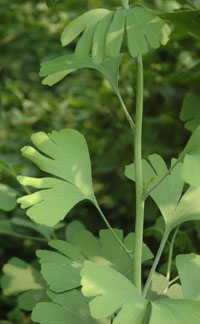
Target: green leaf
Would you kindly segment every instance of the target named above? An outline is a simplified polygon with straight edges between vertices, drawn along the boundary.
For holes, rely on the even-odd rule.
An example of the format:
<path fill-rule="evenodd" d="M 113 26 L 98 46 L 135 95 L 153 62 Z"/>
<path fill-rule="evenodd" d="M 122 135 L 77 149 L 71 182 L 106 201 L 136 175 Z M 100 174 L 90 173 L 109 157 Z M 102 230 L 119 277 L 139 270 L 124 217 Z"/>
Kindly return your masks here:
<path fill-rule="evenodd" d="M 46 3 L 49 8 L 51 8 L 55 6 L 56 2 L 56 0 L 46 0 Z"/>
<path fill-rule="evenodd" d="M 184 157 L 182 170 L 181 175 L 185 182 L 192 186 L 196 187 L 200 186 L 200 124 L 195 130 L 191 136 L 184 150 L 181 155 Z"/>
<path fill-rule="evenodd" d="M 113 321 L 113 324 L 120 324 L 122 323 L 131 324 L 135 323 L 140 324 L 146 323 L 153 324 L 157 323 L 168 324 L 174 323 L 179 324 L 186 324 L 190 323 L 195 324 L 199 324 L 200 308 L 200 302 L 194 300 L 172 299 L 162 297 L 152 302 L 143 299 L 133 284 L 126 278 L 115 270 L 104 265 L 96 264 L 89 261 L 85 261 L 81 274 L 82 293 L 87 297 L 94 297 L 89 304 L 91 316 L 98 319 L 107 317 L 117 313 L 117 314 Z"/>
<path fill-rule="evenodd" d="M 93 24 L 92 26 L 90 25 L 88 25 L 84 32 L 82 36 L 77 43 L 75 50 L 75 54 L 77 58 L 81 61 L 86 61 L 89 55 L 92 44 L 94 32 L 97 24 Z"/>
<path fill-rule="evenodd" d="M 182 286 L 183 291 L 184 299 L 191 299 L 200 300 L 200 256 L 196 254 L 192 253 L 191 254 L 179 255 L 176 258 L 176 264 L 180 278 L 180 279 Z"/>
<path fill-rule="evenodd" d="M 189 324 L 187 323 L 197 324 L 199 323 L 200 311 L 200 303 L 199 301 L 189 300 L 161 298 L 152 303 L 151 317 L 150 318 L 149 324 L 153 324 L 157 323 L 168 324 L 174 323 L 175 324 Z"/>
<path fill-rule="evenodd" d="M 109 81 L 114 90 L 117 91 L 118 89 L 118 72 L 121 59 L 123 55 L 119 55 L 116 59 L 104 59 L 100 65 L 93 62 L 92 58 L 88 57 L 86 61 L 83 62 L 82 60 L 78 59 L 76 55 L 70 54 L 71 55 L 66 55 L 53 60 L 43 62 L 41 65 L 40 76 L 46 76 L 42 83 L 51 86 L 53 85 L 75 70 L 85 68 L 91 68 L 96 70 L 103 74 L 105 78 Z"/>
<path fill-rule="evenodd" d="M 127 10 L 125 10 L 126 20 L 126 27 L 128 43 L 128 48 L 131 56 L 135 57 L 140 54 L 146 54 L 148 51 L 148 45 L 155 49 L 159 47 L 161 43 L 163 46 L 168 42 L 169 38 L 170 30 L 168 26 L 157 16 L 156 16 L 142 7 L 136 5 L 135 7 Z"/>
<path fill-rule="evenodd" d="M 95 9 L 89 11 L 78 17 L 68 24 L 63 31 L 61 36 L 61 40 L 62 46 L 66 46 L 67 45 L 75 39 L 80 33 L 84 31 L 84 30 L 88 25 L 92 25 L 96 23 L 106 15 L 110 12 L 109 11 L 105 9 Z"/>
<path fill-rule="evenodd" d="M 113 12 L 111 12 L 108 14 L 99 22 L 95 32 L 94 35 L 92 50 L 92 56 L 94 63 L 99 64 L 101 64 L 102 61 L 104 56 L 104 52 L 106 36 L 108 30 L 113 14 Z M 115 56 L 116 57 L 120 55 L 119 54 Z"/>
<path fill-rule="evenodd" d="M 162 19 L 169 21 L 175 26 L 173 33 L 177 33 L 178 37 L 181 34 L 189 35 L 190 36 L 194 35 L 194 36 L 199 38 L 200 33 L 200 29 L 199 18 L 200 9 L 195 9 L 197 10 L 183 10 L 163 13 L 159 15 Z"/>
<path fill-rule="evenodd" d="M 109 229 L 99 231 L 100 240 L 96 239 L 91 232 L 85 230 L 80 232 L 75 236 L 73 236 L 70 243 L 58 240 L 51 240 L 48 244 L 60 253 L 45 250 L 41 251 L 37 251 L 37 255 L 40 259 L 42 274 L 52 290 L 58 292 L 62 292 L 80 286 L 80 271 L 83 266 L 84 261 L 88 259 L 94 262 L 107 265 L 116 269 L 120 272 L 124 274 L 129 278 L 132 274 L 132 260 L 121 247 L 112 234 Z M 124 244 L 130 249 L 134 249 L 134 236 L 131 232 L 124 240 Z M 143 261 L 150 259 L 154 256 L 153 255 L 147 246 L 143 243 Z M 123 242 L 123 231 L 115 229 L 116 234 Z"/>
<path fill-rule="evenodd" d="M 81 293 L 76 290 L 72 290 L 72 291 L 56 294 L 50 291 L 48 293 L 49 297 L 53 300 L 54 303 L 51 302 L 47 303 L 41 303 L 37 304 L 32 313 L 32 320 L 39 323 L 44 324 L 52 324 L 55 320 L 55 323 L 60 324 L 101 324 L 106 324 L 110 323 L 107 320 L 100 322 L 92 318 L 89 311 L 89 307 Z"/>
<path fill-rule="evenodd" d="M 177 223 L 176 213 L 176 209 L 182 193 L 184 183 L 180 175 L 182 167 L 182 165 L 180 162 L 172 171 L 162 182 L 158 187 L 153 190 L 150 194 L 153 199 L 156 203 L 159 208 L 161 213 L 164 218 L 166 227 L 166 231 L 170 231 Z M 143 160 L 143 174 L 144 178 L 149 185 L 148 187 L 149 191 L 168 171 L 167 167 L 163 159 L 157 154 L 153 154 L 148 157 L 149 162 Z M 132 180 L 135 180 L 134 170 L 134 166 L 133 164 L 125 168 L 127 169 L 125 171 L 126 176 Z M 170 165 L 173 165 L 177 161 L 173 158 Z M 152 178 L 156 178 L 154 182 L 150 182 Z"/>
<path fill-rule="evenodd" d="M 171 299 L 183 299 L 183 293 L 182 288 L 180 284 L 175 284 L 171 285 L 165 294 L 165 296 L 169 297 Z"/>
<path fill-rule="evenodd" d="M 1 281 L 1 286 L 5 295 L 11 295 L 16 294 L 29 290 L 36 290 L 41 289 L 45 287 L 45 283 L 42 277 L 38 271 L 24 261 L 18 258 L 15 258 L 15 257 L 10 259 L 8 263 L 4 265 L 2 270 L 4 274 Z"/>
<path fill-rule="evenodd" d="M 66 239 L 67 241 L 71 241 L 73 238 L 75 236 L 80 232 L 86 229 L 84 225 L 80 221 L 76 220 L 75 220 L 71 222 L 69 222 L 71 223 L 67 225 L 65 233 Z"/>
<path fill-rule="evenodd" d="M 46 291 L 45 289 L 42 289 L 38 290 L 30 290 L 23 293 L 18 297 L 18 307 L 23 310 L 28 311 L 32 311 L 36 304 L 40 302 L 49 301 L 49 299 L 47 295 L 46 296 Z M 23 281 L 23 278 L 22 279 Z"/>
<path fill-rule="evenodd" d="M 106 39 L 105 52 L 106 56 L 113 58 L 117 58 L 120 53 L 120 51 L 124 35 L 125 25 L 125 17 L 124 10 L 116 10 L 112 21 L 109 28 Z"/>
<path fill-rule="evenodd" d="M 152 301 L 158 299 L 161 295 L 163 296 L 166 292 L 168 288 L 169 284 L 169 280 L 166 277 L 159 273 L 155 272 L 152 278 L 152 280 L 147 293 L 146 298 L 147 299 Z"/>
<path fill-rule="evenodd" d="M 196 95 L 192 94 L 187 94 L 184 99 L 183 104 L 180 115 L 180 119 L 185 122 L 185 128 L 193 132 L 200 124 L 200 97 Z"/>
<path fill-rule="evenodd" d="M 55 131 L 48 134 L 41 132 L 34 134 L 31 138 L 33 143 L 44 155 L 40 153 L 35 149 L 31 147 L 24 147 L 22 150 L 22 155 L 30 160 L 37 165 L 40 169 L 53 175 L 59 178 L 46 178 L 38 179 L 29 177 L 19 176 L 18 181 L 25 186 L 31 186 L 41 190 L 29 195 L 19 198 L 17 203 L 21 203 L 21 208 L 28 208 L 27 215 L 39 223 L 49 226 L 53 226 L 65 217 L 68 212 L 81 200 L 88 199 L 95 204 L 96 202 L 93 191 L 91 175 L 91 168 L 89 155 L 87 145 L 83 136 L 75 130 L 66 129 L 59 132 Z"/>
<path fill-rule="evenodd" d="M 92 317 L 99 319 L 107 317 L 112 315 L 120 309 L 120 310 L 116 318 L 114 319 L 113 324 L 118 324 L 122 323 L 131 324 L 133 323 L 142 324 L 144 319 L 145 312 L 148 305 L 148 301 L 143 299 L 137 290 L 129 280 L 115 270 L 104 265 L 97 264 L 85 260 L 84 267 L 81 272 L 81 276 L 82 292 L 85 297 L 95 297 L 89 304 L 90 310 Z"/>
<path fill-rule="evenodd" d="M 7 185 L 3 184 L 0 184 L 0 209 L 1 209 L 5 211 L 9 211 L 13 210 L 16 206 L 16 201 L 17 191 Z"/>

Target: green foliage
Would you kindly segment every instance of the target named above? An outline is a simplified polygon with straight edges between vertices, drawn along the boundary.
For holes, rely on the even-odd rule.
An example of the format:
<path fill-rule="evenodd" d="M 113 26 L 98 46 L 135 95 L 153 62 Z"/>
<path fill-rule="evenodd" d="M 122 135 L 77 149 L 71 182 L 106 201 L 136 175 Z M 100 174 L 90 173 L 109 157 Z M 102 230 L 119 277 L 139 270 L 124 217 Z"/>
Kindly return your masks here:
<path fill-rule="evenodd" d="M 73 130 L 63 130 L 59 132 L 54 131 L 48 135 L 42 132 L 36 134 L 32 136 L 32 141 L 40 151 L 49 156 L 49 159 L 31 147 L 24 147 L 22 150 L 22 155 L 28 158 L 43 170 L 60 178 L 45 178 L 39 179 L 21 176 L 17 178 L 21 184 L 25 186 L 32 186 L 39 189 L 44 189 L 29 195 L 19 198 L 17 202 L 21 203 L 22 208 L 30 207 L 27 214 L 37 222 L 50 226 L 54 226 L 58 221 L 62 220 L 72 207 L 82 200 L 89 199 L 92 203 L 96 204 L 96 200 L 94 196 L 92 184 L 90 160 L 86 142 L 81 134 Z"/>
<path fill-rule="evenodd" d="M 199 9 L 187 10 L 198 5 L 188 1 L 161 1 L 147 4 L 149 9 L 143 7 L 146 1 L 140 1 L 129 8 L 129 1 L 121 1 L 122 9 L 113 1 L 105 3 L 106 9 L 93 9 L 102 6 L 101 0 L 88 0 L 87 4 L 89 12 L 82 14 L 82 5 L 74 0 L 64 3 L 54 0 L 49 1 L 9 5 L 3 0 L 0 16 L 3 28 L 1 29 L 3 53 L 6 46 L 11 53 L 4 58 L 5 66 L 0 71 L 5 77 L 0 89 L 2 96 L 0 174 L 2 182 L 0 189 L 0 234 L 4 234 L 0 251 L 1 263 L 5 262 L 1 283 L 4 296 L 0 294 L 0 316 L 15 324 L 31 323 L 28 313 L 22 311 L 32 311 L 32 321 L 43 324 L 58 323 L 97 323 L 101 324 L 122 323 L 199 323 L 199 256 L 195 253 L 176 256 L 176 267 L 173 257 L 181 251 L 197 250 L 199 236 L 197 224 L 200 215 L 199 142 L 200 138 L 198 108 L 199 103 L 198 92 L 199 64 Z M 185 136 L 178 121 L 179 112 L 173 107 L 180 107 L 184 94 L 185 98 L 180 116 L 187 129 L 193 132 L 182 153 L 176 159 L 170 158 L 180 152 L 185 143 Z M 131 195 L 131 182 L 124 180 L 122 168 L 132 159 L 132 136 L 133 130 L 135 139 L 135 162 L 126 167 L 125 175 L 136 183 L 136 199 Z M 52 86 L 71 73 L 71 77 L 67 82 L 45 91 L 40 87 L 37 75 L 39 59 L 44 57 L 39 76 L 44 76 L 43 84 Z M 20 146 L 27 145 L 27 137 L 34 132 L 31 139 L 37 149 L 27 146 L 22 149 L 22 155 L 34 163 L 38 168 L 21 160 L 17 152 Z M 162 238 L 155 258 L 143 240 L 143 208 L 146 202 L 145 225 L 145 237 L 154 252 L 156 243 Z M 85 229 L 88 225 L 96 235 L 102 224 L 97 222 L 93 204 L 110 230 L 100 230 L 99 238 Z M 142 122 L 137 117 L 142 114 L 143 97 L 145 102 L 144 135 L 144 146 L 140 148 Z M 55 40 L 67 19 L 67 24 L 61 36 L 62 46 L 68 45 L 67 50 L 60 50 Z M 132 233 L 130 219 L 134 202 L 136 206 L 136 233 Z M 124 231 L 112 228 L 101 210 L 100 204 L 108 214 L 109 221 L 125 229 Z M 141 54 L 145 54 L 145 88 L 143 92 Z M 21 257 L 27 259 L 29 264 L 19 258 L 8 259 L 11 247 Z M 90 159 L 84 136 L 89 140 L 94 177 L 92 182 Z M 30 263 L 36 249 L 41 265 L 41 275 L 36 262 Z M 27 213 L 32 220 L 26 219 L 24 213 L 16 204 L 16 196 L 22 208 L 28 208 Z M 63 220 L 69 212 L 67 221 L 75 217 L 83 220 L 84 224 L 76 220 L 67 225 Z M 113 88 L 123 109 L 124 117 L 112 93 Z M 163 19 L 172 24 L 172 41 L 168 42 L 170 29 Z M 125 116 L 132 128 L 128 132 L 123 124 Z M 136 121 L 132 119 L 132 107 L 136 101 Z M 129 86 L 136 82 L 138 86 L 136 92 Z M 167 47 L 152 52 L 152 50 L 168 43 Z M 151 154 L 152 150 L 163 154 L 163 159 L 157 154 Z M 140 288 L 142 280 L 146 282 L 142 293 Z M 28 49 L 25 55 L 20 55 L 23 48 Z M 140 161 L 141 150 L 146 160 Z M 46 250 L 46 242 L 54 250 Z M 129 60 L 136 57 L 136 66 Z M 102 74 L 102 78 L 97 77 L 96 70 Z M 6 18 L 10 21 L 11 27 L 7 27 Z M 6 236 L 13 236 L 12 240 L 5 240 Z M 123 77 L 119 77 L 119 64 Z M 83 200 L 89 200 L 92 204 L 85 204 Z M 170 169 L 164 161 L 171 162 Z M 55 59 L 59 50 L 61 57 Z M 81 132 L 73 131 L 78 126 Z M 157 16 L 152 12 L 163 12 Z M 77 39 L 76 45 L 69 44 Z M 54 9 L 49 10 L 45 4 Z M 90 68 L 93 72 L 83 70 Z M 135 177 L 135 167 L 138 171 Z M 176 227 L 174 233 L 169 233 Z M 151 269 L 147 275 L 149 265 Z"/>

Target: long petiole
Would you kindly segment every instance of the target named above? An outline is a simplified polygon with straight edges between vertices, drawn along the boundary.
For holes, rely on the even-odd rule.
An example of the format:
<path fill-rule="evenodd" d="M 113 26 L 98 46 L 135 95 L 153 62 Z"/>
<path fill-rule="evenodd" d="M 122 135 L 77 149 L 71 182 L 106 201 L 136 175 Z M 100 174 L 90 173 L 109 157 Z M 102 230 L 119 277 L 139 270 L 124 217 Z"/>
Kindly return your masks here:
<path fill-rule="evenodd" d="M 152 266 L 148 277 L 145 285 L 143 290 L 143 294 L 142 294 L 145 299 L 147 293 L 154 274 L 159 261 L 162 254 L 163 250 L 168 238 L 169 232 L 168 232 L 166 233 L 165 233 L 162 239 L 158 250 Z"/>
<path fill-rule="evenodd" d="M 142 254 L 143 234 L 144 212 L 143 186 L 142 163 L 142 129 L 143 107 L 143 67 L 142 56 L 140 55 L 136 58 L 137 74 L 137 87 L 136 106 L 135 125 L 134 148 L 134 158 L 135 174 L 136 202 L 136 209 L 135 232 L 134 256 L 133 263 L 133 283 L 141 294 L 142 280 Z"/>
<path fill-rule="evenodd" d="M 176 230 L 174 232 L 170 245 L 168 260 L 168 263 L 166 276 L 169 281 L 170 281 L 171 266 L 173 254 L 174 243 L 179 230 L 179 226 L 177 226 Z"/>
<path fill-rule="evenodd" d="M 121 104 L 127 119 L 134 133 L 135 127 L 135 125 L 129 113 L 123 100 L 118 90 L 116 93 Z"/>
<path fill-rule="evenodd" d="M 113 229 L 107 219 L 99 206 L 100 205 L 95 205 L 101 216 L 103 220 L 108 228 L 112 233 L 115 238 L 120 245 L 130 257 L 132 260 L 131 255 L 133 252 L 129 250 L 123 242 L 122 242 Z"/>

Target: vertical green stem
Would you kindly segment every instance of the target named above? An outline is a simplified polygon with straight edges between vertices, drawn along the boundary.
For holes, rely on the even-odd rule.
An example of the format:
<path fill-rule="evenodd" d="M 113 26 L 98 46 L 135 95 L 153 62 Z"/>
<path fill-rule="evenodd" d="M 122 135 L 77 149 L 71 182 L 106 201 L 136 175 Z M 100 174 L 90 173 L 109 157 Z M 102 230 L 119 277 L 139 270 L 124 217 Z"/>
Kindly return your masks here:
<path fill-rule="evenodd" d="M 136 107 L 135 126 L 134 149 L 134 161 L 135 171 L 136 201 L 136 210 L 135 233 L 134 258 L 133 261 L 133 282 L 140 293 L 141 291 L 142 271 L 141 266 L 142 268 L 142 254 L 143 234 L 144 212 L 143 186 L 142 165 L 142 128 L 143 106 L 143 68 L 142 57 L 141 55 L 136 58 L 137 72 L 137 88 Z"/>
<path fill-rule="evenodd" d="M 166 276 L 169 281 L 170 281 L 171 266 L 173 254 L 174 243 L 179 230 L 179 226 L 178 225 L 173 235 L 170 245 L 168 260 L 168 263 Z"/>
<path fill-rule="evenodd" d="M 148 291 L 148 289 L 152 280 L 153 275 L 155 271 L 161 256 L 165 245 L 169 234 L 170 233 L 166 232 L 163 237 L 161 241 L 160 245 L 155 258 L 151 269 L 145 285 L 143 291 L 143 297 L 145 298 Z"/>

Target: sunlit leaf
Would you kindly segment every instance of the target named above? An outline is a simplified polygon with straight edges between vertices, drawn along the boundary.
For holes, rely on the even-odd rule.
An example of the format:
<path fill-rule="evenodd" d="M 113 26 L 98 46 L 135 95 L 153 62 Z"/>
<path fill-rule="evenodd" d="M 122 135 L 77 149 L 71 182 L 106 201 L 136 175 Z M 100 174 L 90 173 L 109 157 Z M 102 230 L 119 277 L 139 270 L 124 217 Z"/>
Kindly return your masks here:
<path fill-rule="evenodd" d="M 2 270 L 4 274 L 1 281 L 1 286 L 5 295 L 11 295 L 16 294 L 29 290 L 36 290 L 41 289 L 45 287 L 45 283 L 44 280 L 39 272 L 27 263 L 24 261 L 18 258 L 15 257 L 10 259 L 8 263 L 4 265 Z"/>
<path fill-rule="evenodd" d="M 89 261 L 85 261 L 81 274 L 82 293 L 87 297 L 95 297 L 89 304 L 92 317 L 98 319 L 110 316 L 120 309 L 120 311 L 115 319 L 114 318 L 113 324 L 126 323 L 126 324 L 133 323 L 142 324 L 144 319 L 146 309 L 148 305 L 148 301 L 144 300 L 132 283 L 126 278 L 115 270 L 104 265 L 96 264 Z"/>
<path fill-rule="evenodd" d="M 68 24 L 63 31 L 61 38 L 62 45 L 65 46 L 67 45 L 75 39 L 80 33 L 84 31 L 84 30 L 88 25 L 92 25 L 91 26 L 95 23 L 96 23 L 101 19 L 107 14 L 109 13 L 109 11 L 105 9 L 95 9 L 89 11 L 78 17 Z"/>
<path fill-rule="evenodd" d="M 179 255 L 176 258 L 176 264 L 180 278 L 181 284 L 182 284 L 183 294 L 185 299 L 191 299 L 200 300 L 200 256 L 196 254 L 192 253 L 191 254 Z"/>
<path fill-rule="evenodd" d="M 113 322 L 113 324 L 119 324 L 123 323 L 130 324 L 142 324 L 144 323 L 155 324 L 159 323 L 166 324 L 176 323 L 177 324 L 187 323 L 199 324 L 200 308 L 200 301 L 179 299 L 170 299 L 162 296 L 154 301 L 148 301 L 141 296 L 133 284 L 126 278 L 115 270 L 104 265 L 96 264 L 89 261 L 85 261 L 83 269 L 81 271 L 81 276 L 82 292 L 84 296 L 93 298 L 89 303 L 91 315 L 95 318 L 100 319 L 108 316 L 115 315 Z"/>
<path fill-rule="evenodd" d="M 160 297 L 158 296 L 164 295 L 167 290 L 169 285 L 169 281 L 166 277 L 159 273 L 155 272 L 152 278 L 152 280 L 147 293 L 146 298 L 147 299 L 152 301 L 157 299 Z"/>
<path fill-rule="evenodd" d="M 41 190 L 29 195 L 17 199 L 22 208 L 28 208 L 27 215 L 39 223 L 49 226 L 53 226 L 65 217 L 68 212 L 81 200 L 88 199 L 95 204 L 96 202 L 93 191 L 91 175 L 91 168 L 89 155 L 87 145 L 83 136 L 78 131 L 67 129 L 59 132 L 55 131 L 48 134 L 41 132 L 34 134 L 31 139 L 33 143 L 43 154 L 40 153 L 35 149 L 31 147 L 24 147 L 21 154 L 36 164 L 40 169 L 57 177 L 58 178 L 43 178 L 39 179 L 21 176 L 18 177 L 18 181 L 23 185 L 33 187 Z"/>
<path fill-rule="evenodd" d="M 183 104 L 180 115 L 180 119 L 185 122 L 185 128 L 193 132 L 200 124 L 200 97 L 194 94 L 187 94 L 184 99 Z"/>

